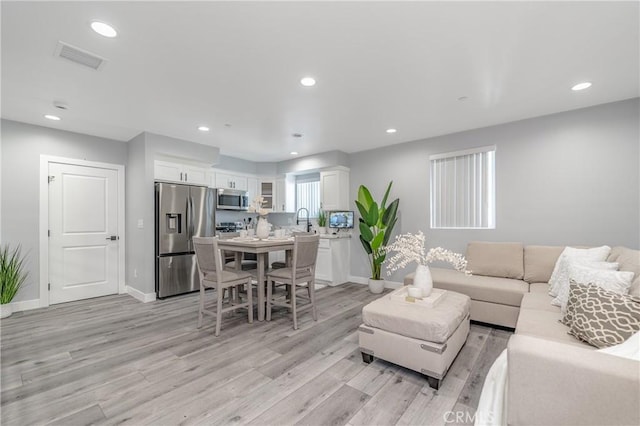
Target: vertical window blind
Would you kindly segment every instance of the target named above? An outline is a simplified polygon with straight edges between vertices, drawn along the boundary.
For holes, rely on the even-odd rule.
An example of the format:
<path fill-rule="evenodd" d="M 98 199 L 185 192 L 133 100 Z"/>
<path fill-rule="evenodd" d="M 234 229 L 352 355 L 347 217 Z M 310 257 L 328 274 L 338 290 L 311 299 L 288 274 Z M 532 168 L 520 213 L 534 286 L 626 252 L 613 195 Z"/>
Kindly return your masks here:
<path fill-rule="evenodd" d="M 434 155 L 430 156 L 430 198 L 431 228 L 495 228 L 495 145 L 481 148 Z"/>
<path fill-rule="evenodd" d="M 313 218 L 317 217 L 318 212 L 320 208 L 320 178 L 318 173 L 296 177 L 296 210 L 300 208 L 307 208 L 309 212 L 310 217 Z"/>

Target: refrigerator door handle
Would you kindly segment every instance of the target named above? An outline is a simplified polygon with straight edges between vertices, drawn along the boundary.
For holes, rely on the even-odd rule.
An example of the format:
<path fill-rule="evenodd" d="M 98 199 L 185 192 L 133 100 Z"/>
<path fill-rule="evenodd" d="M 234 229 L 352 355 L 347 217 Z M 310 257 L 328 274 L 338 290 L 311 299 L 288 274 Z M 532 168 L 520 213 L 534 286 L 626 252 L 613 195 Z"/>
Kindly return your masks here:
<path fill-rule="evenodd" d="M 187 207 L 189 224 L 188 225 L 188 237 L 190 245 L 190 249 L 193 250 L 193 240 L 192 240 L 194 233 L 194 215 L 193 202 L 193 198 L 190 196 L 188 199 L 188 205 Z"/>

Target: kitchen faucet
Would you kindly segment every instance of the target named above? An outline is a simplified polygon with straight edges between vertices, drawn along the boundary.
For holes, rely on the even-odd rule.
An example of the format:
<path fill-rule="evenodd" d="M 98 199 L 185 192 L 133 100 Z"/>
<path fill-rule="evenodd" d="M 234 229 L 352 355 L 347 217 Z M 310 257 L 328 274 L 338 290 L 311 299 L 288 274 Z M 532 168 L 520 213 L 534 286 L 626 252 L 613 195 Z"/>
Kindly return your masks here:
<path fill-rule="evenodd" d="M 309 212 L 307 208 L 301 207 L 303 208 L 299 208 L 296 212 L 296 224 L 298 225 L 300 224 L 299 213 L 301 210 L 305 210 L 307 214 L 306 215 L 306 223 L 307 221 L 306 228 L 306 232 L 310 232 L 311 226 L 311 224 L 309 218 Z"/>

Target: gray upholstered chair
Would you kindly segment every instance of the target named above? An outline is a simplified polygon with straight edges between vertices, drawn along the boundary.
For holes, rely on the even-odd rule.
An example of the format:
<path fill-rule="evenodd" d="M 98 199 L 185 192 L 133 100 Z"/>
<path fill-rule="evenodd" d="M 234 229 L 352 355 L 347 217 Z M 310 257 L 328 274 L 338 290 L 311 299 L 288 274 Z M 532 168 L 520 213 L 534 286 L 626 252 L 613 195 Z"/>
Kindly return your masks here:
<path fill-rule="evenodd" d="M 252 276 L 248 272 L 240 271 L 231 271 L 223 268 L 221 251 L 218 247 L 218 240 L 214 237 L 194 237 L 193 239 L 200 281 L 200 294 L 198 324 L 199 329 L 202 325 L 203 313 L 216 316 L 216 324 L 215 335 L 219 336 L 221 325 L 222 313 L 245 307 L 248 311 L 248 319 L 249 323 L 253 323 L 253 312 L 251 282 Z M 223 298 L 225 288 L 230 290 L 234 287 L 247 284 L 247 300 L 245 303 L 229 304 L 231 305 L 223 309 Z M 216 290 L 217 304 L 217 309 L 215 312 L 204 309 L 205 291 L 206 288 L 212 288 Z"/>
<path fill-rule="evenodd" d="M 297 318 L 297 313 L 301 311 L 311 309 L 313 319 L 317 322 L 317 312 L 315 302 L 315 269 L 319 243 L 319 236 L 310 234 L 294 234 L 294 245 L 292 259 L 292 263 L 290 267 L 275 269 L 268 273 L 267 280 L 270 285 L 267 285 L 267 307 L 266 311 L 267 321 L 271 320 L 271 314 L 272 306 L 282 306 L 290 308 L 293 318 L 293 328 L 298 329 Z M 289 297 L 284 302 L 274 299 L 273 294 L 274 285 L 278 283 L 285 284 L 287 287 Z M 302 296 L 297 293 L 298 287 L 307 289 L 307 296 L 306 299 L 310 302 L 298 308 L 297 298 Z"/>

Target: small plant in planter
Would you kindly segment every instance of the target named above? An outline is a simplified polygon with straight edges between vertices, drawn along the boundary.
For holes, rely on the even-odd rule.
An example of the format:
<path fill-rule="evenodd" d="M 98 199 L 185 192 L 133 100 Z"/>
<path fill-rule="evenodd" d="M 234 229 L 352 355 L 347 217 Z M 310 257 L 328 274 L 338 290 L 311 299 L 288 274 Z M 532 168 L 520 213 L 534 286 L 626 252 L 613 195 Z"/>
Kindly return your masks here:
<path fill-rule="evenodd" d="M 9 245 L 5 245 L 0 250 L 0 309 L 1 307 L 0 317 L 4 318 L 11 315 L 12 311 L 10 303 L 13 299 L 27 278 L 28 273 L 25 269 L 24 264 L 26 258 L 22 256 L 20 244 L 15 249 L 10 249 Z"/>
<path fill-rule="evenodd" d="M 321 209 L 318 211 L 317 222 L 320 234 L 325 234 L 326 232 L 327 218 L 326 212 L 325 212 Z"/>
<path fill-rule="evenodd" d="M 397 221 L 397 211 L 399 203 L 399 199 L 395 199 L 387 207 L 386 203 L 392 186 L 392 181 L 388 185 L 382 200 L 379 204 L 374 200 L 368 188 L 361 184 L 358 191 L 358 198 L 355 202 L 361 217 L 359 219 L 360 240 L 365 251 L 368 257 L 371 269 L 371 276 L 369 282 L 369 286 L 372 293 L 382 293 L 384 286 L 384 282 L 381 277 L 381 269 L 386 257 L 385 247 L 388 243 L 393 229 Z"/>

